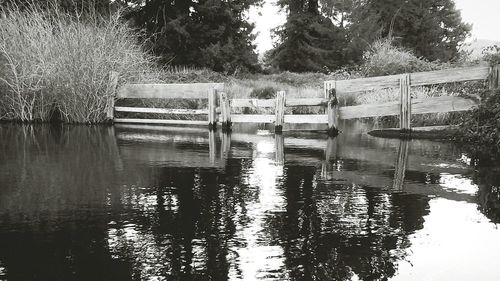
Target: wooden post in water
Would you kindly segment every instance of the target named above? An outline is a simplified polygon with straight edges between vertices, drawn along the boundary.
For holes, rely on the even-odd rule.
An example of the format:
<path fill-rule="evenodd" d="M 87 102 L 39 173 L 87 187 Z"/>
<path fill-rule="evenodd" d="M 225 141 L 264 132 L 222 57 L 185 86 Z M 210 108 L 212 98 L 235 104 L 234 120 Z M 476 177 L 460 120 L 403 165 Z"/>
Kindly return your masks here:
<path fill-rule="evenodd" d="M 276 158 L 275 160 L 277 164 L 283 165 L 285 161 L 284 144 L 284 136 L 281 134 L 276 134 L 274 135 L 275 139 Z"/>
<path fill-rule="evenodd" d="M 410 133 L 411 129 L 411 94 L 410 87 L 411 89 L 410 78 L 410 74 L 402 74 L 400 80 L 400 128 L 403 133 Z"/>
<path fill-rule="evenodd" d="M 490 67 L 490 73 L 488 79 L 488 85 L 490 90 L 498 89 L 499 87 L 500 66 L 500 65 L 495 65 L 497 66 Z"/>
<path fill-rule="evenodd" d="M 395 169 L 393 185 L 393 189 L 395 190 L 402 191 L 403 189 L 403 185 L 405 177 L 405 172 L 407 163 L 408 155 L 408 149 L 409 145 L 408 144 L 408 140 L 401 140 L 400 143 L 398 150 L 398 157 L 395 164 Z"/>
<path fill-rule="evenodd" d="M 285 92 L 283 91 L 278 91 L 276 96 L 275 109 L 275 118 L 276 116 L 275 123 L 275 133 L 281 133 L 283 130 L 284 121 L 285 105 L 286 99 Z"/>
<path fill-rule="evenodd" d="M 208 93 L 208 125 L 210 130 L 216 130 L 216 104 L 217 90 L 214 89 Z"/>
<path fill-rule="evenodd" d="M 114 71 L 111 71 L 109 75 L 109 87 L 108 91 L 109 95 L 107 103 L 107 109 L 106 116 L 109 121 L 112 122 L 114 118 L 114 113 L 115 101 L 116 91 L 118 83 L 119 77 L 119 73 Z"/>
<path fill-rule="evenodd" d="M 333 137 L 338 135 L 339 131 L 338 128 L 339 110 L 338 101 L 335 88 L 331 88 L 329 91 L 328 104 L 327 104 L 328 126 L 328 135 Z"/>
<path fill-rule="evenodd" d="M 231 112 L 230 101 L 228 98 L 226 93 L 222 92 L 219 95 L 219 105 L 221 113 L 221 118 L 222 128 L 223 132 L 230 132 L 232 124 L 231 119 Z"/>

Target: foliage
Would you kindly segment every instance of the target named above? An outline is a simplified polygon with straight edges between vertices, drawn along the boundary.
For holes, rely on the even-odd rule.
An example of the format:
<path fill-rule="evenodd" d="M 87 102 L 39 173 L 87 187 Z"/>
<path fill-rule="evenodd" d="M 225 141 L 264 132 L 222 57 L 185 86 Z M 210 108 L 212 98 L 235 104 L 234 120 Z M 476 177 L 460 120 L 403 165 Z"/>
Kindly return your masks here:
<path fill-rule="evenodd" d="M 109 77 L 111 70 L 120 73 L 120 81 L 134 82 L 145 81 L 159 81 L 160 72 L 154 70 L 155 58 L 147 54 L 137 42 L 137 35 L 121 22 L 119 13 L 105 19 L 95 15 L 86 17 L 85 22 L 81 21 L 81 16 L 65 14 L 56 9 L 42 10 L 35 6 L 31 6 L 26 9 L 10 8 L 6 17 L 0 19 L 0 119 L 26 121 L 49 121 L 54 112 L 58 112 L 64 122 L 93 123 L 104 121 L 109 105 L 108 101 L 111 95 Z"/>
<path fill-rule="evenodd" d="M 271 99 L 275 97 L 276 95 L 277 90 L 275 88 L 271 87 L 267 87 L 263 88 L 257 88 L 253 89 L 250 95 L 251 98 L 264 99 Z"/>
<path fill-rule="evenodd" d="M 493 66 L 498 65 L 500 65 L 500 46 L 496 45 L 492 46 L 490 46 L 485 48 L 482 53 L 483 53 L 483 59 Z"/>
<path fill-rule="evenodd" d="M 383 40 L 379 40 L 374 42 L 369 50 L 364 53 L 364 61 L 361 67 L 362 73 L 366 76 L 378 76 L 425 71 L 435 70 L 441 67 L 439 64 L 426 61 L 425 59 L 417 57 L 410 51 L 403 48 L 394 46 L 391 40 L 387 39 Z"/>
<path fill-rule="evenodd" d="M 412 51 L 416 57 L 422 57 L 430 61 L 440 60 L 445 62 L 458 60 L 461 54 L 459 50 L 460 45 L 470 33 L 471 26 L 462 22 L 460 11 L 456 9 L 453 0 L 306 0 L 279 0 L 279 5 L 288 10 L 287 22 L 282 26 L 274 31 L 277 41 L 275 47 L 267 56 L 268 63 L 278 69 L 299 72 L 313 71 L 318 72 L 326 72 L 337 69 L 343 66 L 361 63 L 363 55 L 373 43 L 382 38 L 387 38 L 396 45 Z"/>
<path fill-rule="evenodd" d="M 307 1 L 297 0 L 282 0 L 278 2 L 283 8 L 287 7 L 289 12 L 286 23 L 282 26 L 274 31 L 275 35 L 278 39 L 278 43 L 274 49 L 267 56 L 268 63 L 280 70 L 286 70 L 296 72 L 328 72 L 332 70 L 340 68 L 344 63 L 345 37 L 342 30 L 334 25 L 331 20 L 320 13 L 318 6 L 318 0 L 311 0 Z"/>
<path fill-rule="evenodd" d="M 254 36 L 252 33 L 254 26 L 246 20 L 246 14 L 250 6 L 259 4 L 262 0 L 240 0 L 230 1 L 194 0 L 176 1 L 154 0 L 149 1 L 139 0 L 129 0 L 130 4 L 135 7 L 129 15 L 138 27 L 144 30 L 154 53 L 162 58 L 163 64 L 170 63 L 176 65 L 189 65 L 208 68 L 219 72 L 232 73 L 243 71 L 258 71 L 258 62 L 253 43 Z"/>
<path fill-rule="evenodd" d="M 439 60 L 447 62 L 458 58 L 459 46 L 470 33 L 471 26 L 462 22 L 460 11 L 456 9 L 453 0 L 359 0 L 354 3 L 349 18 L 352 39 L 356 37 L 371 43 L 377 36 L 393 38 L 402 46 L 413 49 L 416 55 L 432 61 Z"/>
<path fill-rule="evenodd" d="M 223 83 L 228 81 L 228 77 L 220 73 L 213 71 L 209 69 L 203 68 L 183 67 L 183 68 L 178 67 L 172 68 L 168 66 L 162 74 L 162 80 L 168 83 Z"/>
<path fill-rule="evenodd" d="M 353 0 L 320 0 L 322 9 L 322 13 L 334 19 L 335 24 L 344 30 L 345 32 L 348 53 L 345 53 L 345 62 L 352 65 L 361 63 L 363 54 L 370 46 L 373 42 L 383 37 L 382 34 L 383 28 L 379 25 L 380 17 L 377 11 L 372 9 L 367 9 L 367 1 Z"/>
<path fill-rule="evenodd" d="M 500 90 L 495 91 L 485 91 L 482 95 L 482 101 L 479 107 L 470 114 L 464 115 L 464 119 L 460 127 L 460 133 L 458 137 L 461 140 L 465 142 L 470 142 L 493 145 L 500 149 Z"/>

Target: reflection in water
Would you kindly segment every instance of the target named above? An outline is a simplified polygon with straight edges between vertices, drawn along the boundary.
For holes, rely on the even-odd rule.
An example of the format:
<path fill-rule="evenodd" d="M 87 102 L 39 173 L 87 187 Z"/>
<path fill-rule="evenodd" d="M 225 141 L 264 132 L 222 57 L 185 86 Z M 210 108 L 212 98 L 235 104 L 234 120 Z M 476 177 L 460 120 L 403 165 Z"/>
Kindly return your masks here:
<path fill-rule="evenodd" d="M 497 167 L 473 169 L 470 164 L 474 162 L 454 146 L 436 142 L 377 139 L 361 134 L 342 134 L 337 139 L 308 134 L 271 135 L 264 132 L 223 134 L 204 130 L 135 126 L 121 128 L 70 126 L 61 127 L 0 125 L 0 280 L 390 280 L 498 280 L 495 262 L 500 258 L 500 245 L 496 223 L 500 222 L 500 180 Z"/>
<path fill-rule="evenodd" d="M 283 254 L 283 249 L 276 243 L 272 243 L 267 239 L 269 226 L 267 220 L 270 215 L 283 212 L 285 203 L 282 191 L 279 190 L 278 181 L 283 175 L 283 168 L 281 164 L 283 160 L 283 154 L 276 152 L 276 163 L 271 157 L 275 151 L 279 150 L 279 140 L 282 136 L 277 135 L 275 143 L 265 140 L 257 142 L 254 147 L 253 160 L 250 168 L 242 173 L 246 175 L 242 180 L 249 189 L 254 191 L 257 195 L 255 199 L 245 202 L 245 214 L 237 213 L 235 217 L 245 217 L 244 223 L 238 223 L 234 239 L 239 242 L 230 249 L 236 253 L 239 271 L 233 270 L 230 277 L 234 277 L 241 278 L 245 280 L 264 279 L 280 279 L 285 280 L 289 278 L 280 270 L 284 267 Z"/>
<path fill-rule="evenodd" d="M 498 254 L 500 250 L 500 244 L 496 242 L 500 236 L 500 230 L 493 224 L 488 223 L 488 219 L 481 215 L 472 204 L 441 199 L 431 200 L 430 207 L 430 215 L 426 217 L 423 229 L 410 236 L 410 240 L 413 246 L 407 261 L 400 261 L 400 273 L 395 280 L 498 280 L 500 273 L 494 269 L 493 261 L 498 261 Z M 450 210 L 453 210 L 453 215 L 450 215 Z M 477 241 L 484 239 L 484 243 Z M 474 253 L 481 253 L 480 257 Z"/>

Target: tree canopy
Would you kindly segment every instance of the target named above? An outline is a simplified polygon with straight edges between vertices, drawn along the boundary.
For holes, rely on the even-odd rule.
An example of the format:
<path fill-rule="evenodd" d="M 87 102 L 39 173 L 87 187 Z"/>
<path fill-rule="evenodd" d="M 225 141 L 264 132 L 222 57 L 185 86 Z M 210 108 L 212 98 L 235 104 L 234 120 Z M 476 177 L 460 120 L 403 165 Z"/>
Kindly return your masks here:
<path fill-rule="evenodd" d="M 353 3 L 351 12 L 347 15 L 349 22 L 349 27 L 353 41 L 363 40 L 367 42 L 371 42 L 378 37 L 390 37 L 402 46 L 413 50 L 417 56 L 420 56 L 432 61 L 436 60 L 449 61 L 457 58 L 460 45 L 470 33 L 471 26 L 462 21 L 460 11 L 456 9 L 453 0 L 359 0 Z"/>
<path fill-rule="evenodd" d="M 452 61 L 458 58 L 460 45 L 470 33 L 471 26 L 464 23 L 452 0 L 279 0 L 278 4 L 287 14 L 286 23 L 274 30 L 275 45 L 273 49 L 266 54 L 266 61 L 276 69 L 298 72 L 312 71 L 319 72 L 327 72 L 348 65 L 355 65 L 361 62 L 365 51 L 378 39 L 389 38 L 399 47 L 403 47 L 428 60 Z M 254 43 L 254 25 L 248 21 L 248 12 L 251 6 L 263 4 L 264 0 L 64 0 L 0 0 L 0 6 L 15 4 L 21 7 L 27 3 L 33 3 L 45 7 L 55 4 L 64 11 L 91 10 L 98 13 L 105 14 L 119 6 L 126 8 L 125 18 L 142 32 L 144 41 L 163 64 L 204 67 L 220 72 L 233 73 L 240 70 L 259 71 L 259 65 Z"/>
<path fill-rule="evenodd" d="M 279 5 L 288 11 L 287 22 L 275 31 L 276 38 L 278 39 L 275 48 L 269 53 L 268 57 L 270 64 L 280 69 L 298 72 L 311 71 L 327 71 L 335 69 L 343 65 L 344 61 L 343 54 L 345 50 L 345 35 L 342 29 L 334 25 L 333 22 L 326 17 L 320 12 L 318 0 L 279 0 Z"/>
<path fill-rule="evenodd" d="M 210 68 L 216 71 L 232 73 L 240 69 L 254 71 L 258 69 L 258 60 L 253 43 L 254 37 L 252 33 L 254 26 L 246 20 L 246 13 L 251 6 L 260 4 L 262 0 L 239 0 L 227 1 L 205 0 L 178 0 L 172 1 L 162 0 L 132 1 L 137 6 L 130 14 L 136 25 L 144 30 L 149 38 L 154 53 L 161 56 L 163 62 L 172 64 L 198 66 Z"/>
<path fill-rule="evenodd" d="M 431 60 L 452 61 L 458 57 L 460 45 L 470 33 L 471 26 L 462 22 L 460 11 L 456 9 L 453 0 L 280 0 L 279 4 L 287 13 L 287 22 L 275 31 L 276 39 L 276 47 L 270 52 L 269 59 L 270 64 L 282 70 L 299 71 L 312 71 L 325 70 L 360 62 L 363 54 L 375 40 L 389 37 L 398 45 L 414 51 L 417 56 Z"/>
<path fill-rule="evenodd" d="M 142 32 L 144 40 L 154 54 L 158 56 L 162 64 L 168 64 L 209 68 L 219 72 L 232 73 L 240 70 L 249 71 L 259 71 L 258 57 L 255 50 L 253 30 L 255 26 L 247 20 L 247 12 L 252 5 L 259 5 L 264 0 L 233 0 L 229 1 L 213 0 L 70 0 L 42 0 L 34 2 L 33 0 L 0 0 L 0 6 L 16 4 L 15 5 L 21 8 L 32 3 L 44 8 L 55 6 L 64 11 L 71 12 L 80 12 L 88 10 L 102 14 L 108 14 L 112 6 L 120 6 L 125 8 L 125 17 L 137 28 Z"/>

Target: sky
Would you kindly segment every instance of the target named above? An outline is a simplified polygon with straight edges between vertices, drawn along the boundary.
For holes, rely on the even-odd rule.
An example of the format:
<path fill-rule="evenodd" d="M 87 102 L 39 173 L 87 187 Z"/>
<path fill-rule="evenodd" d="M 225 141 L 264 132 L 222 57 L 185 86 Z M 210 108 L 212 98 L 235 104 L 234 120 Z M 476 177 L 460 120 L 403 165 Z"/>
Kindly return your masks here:
<path fill-rule="evenodd" d="M 461 11 L 463 20 L 468 23 L 473 24 L 472 36 L 468 41 L 479 39 L 496 41 L 500 41 L 500 0 L 455 0 L 456 6 Z M 279 8 L 275 6 L 276 0 L 264 0 L 265 2 L 262 8 L 252 8 L 249 13 L 250 20 L 256 24 L 255 32 L 257 33 L 256 43 L 258 52 L 262 53 L 272 48 L 271 29 L 276 27 L 284 23 L 286 19 L 284 13 L 280 12 Z"/>

